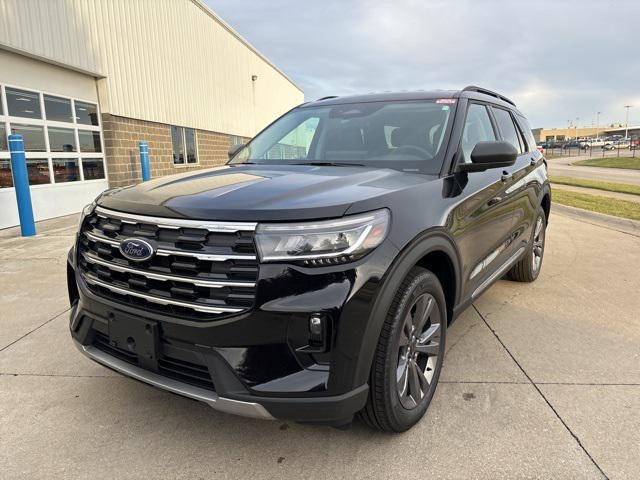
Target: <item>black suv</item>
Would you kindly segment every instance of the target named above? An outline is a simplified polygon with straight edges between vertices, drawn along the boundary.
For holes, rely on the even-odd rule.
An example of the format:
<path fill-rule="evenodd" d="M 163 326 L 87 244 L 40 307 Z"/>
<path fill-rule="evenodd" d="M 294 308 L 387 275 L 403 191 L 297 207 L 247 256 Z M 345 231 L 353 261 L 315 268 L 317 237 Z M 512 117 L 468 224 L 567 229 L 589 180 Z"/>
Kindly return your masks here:
<path fill-rule="evenodd" d="M 342 427 L 350 424 L 356 412 L 369 425 L 387 431 L 406 431 L 423 416 L 433 396 L 442 366 L 448 325 L 495 281 L 506 275 L 515 281 L 533 282 L 540 272 L 550 207 L 550 191 L 545 160 L 538 150 L 528 122 L 507 97 L 474 86 L 460 91 L 409 92 L 326 98 L 300 105 L 276 120 L 246 145 L 233 147 L 226 166 L 168 177 L 105 192 L 83 211 L 76 243 L 68 258 L 68 282 L 71 305 L 70 331 L 75 343 L 86 356 L 112 369 L 139 380 L 206 403 L 222 411 L 262 418 L 277 418 Z"/>

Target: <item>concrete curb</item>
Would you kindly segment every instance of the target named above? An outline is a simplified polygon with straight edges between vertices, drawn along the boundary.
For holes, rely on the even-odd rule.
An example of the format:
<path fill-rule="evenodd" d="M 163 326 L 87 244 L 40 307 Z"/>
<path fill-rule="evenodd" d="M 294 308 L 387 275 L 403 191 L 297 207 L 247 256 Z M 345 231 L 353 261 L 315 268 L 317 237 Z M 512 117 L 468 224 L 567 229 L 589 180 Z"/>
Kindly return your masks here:
<path fill-rule="evenodd" d="M 640 238 L 640 221 L 631 220 L 594 212 L 564 205 L 553 202 L 551 211 L 553 215 L 555 213 L 581 221 L 632 235 Z"/>

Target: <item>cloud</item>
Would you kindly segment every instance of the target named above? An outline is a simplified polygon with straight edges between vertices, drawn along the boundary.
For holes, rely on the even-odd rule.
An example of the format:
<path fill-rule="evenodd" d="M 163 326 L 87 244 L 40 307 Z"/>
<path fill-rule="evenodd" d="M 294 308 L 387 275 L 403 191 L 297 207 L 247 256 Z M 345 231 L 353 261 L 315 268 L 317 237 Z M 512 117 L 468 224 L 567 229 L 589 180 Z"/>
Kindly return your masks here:
<path fill-rule="evenodd" d="M 308 1 L 206 0 L 213 9 L 301 86 L 308 100 L 327 95 L 342 95 L 375 91 L 460 88 L 471 83 L 497 90 L 513 99 L 536 126 L 563 126 L 579 117 L 580 123 L 590 125 L 599 110 L 601 123 L 624 122 L 624 104 L 637 105 L 631 110 L 630 123 L 640 123 L 640 60 L 637 50 L 640 40 L 640 31 L 632 19 L 640 19 L 640 2 L 633 0 L 539 0 L 535 2 L 516 0 L 398 0 Z"/>

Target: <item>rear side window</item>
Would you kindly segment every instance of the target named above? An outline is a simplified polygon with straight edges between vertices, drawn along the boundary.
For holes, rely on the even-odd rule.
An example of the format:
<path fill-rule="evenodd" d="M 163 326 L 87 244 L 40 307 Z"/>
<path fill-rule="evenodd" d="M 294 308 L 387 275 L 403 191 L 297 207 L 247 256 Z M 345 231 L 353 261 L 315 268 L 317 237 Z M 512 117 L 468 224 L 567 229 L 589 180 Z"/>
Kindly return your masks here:
<path fill-rule="evenodd" d="M 521 127 L 526 141 L 527 147 L 527 152 L 533 152 L 537 150 L 535 137 L 532 132 L 531 126 L 526 118 L 521 116 L 518 116 L 519 123 Z"/>
<path fill-rule="evenodd" d="M 523 151 L 523 147 L 515 125 L 509 112 L 499 108 L 492 108 L 495 118 L 502 136 L 503 140 L 507 141 L 513 144 L 521 155 Z"/>
<path fill-rule="evenodd" d="M 461 147 L 463 151 L 465 163 L 471 163 L 471 153 L 476 144 L 483 141 L 492 141 L 496 140 L 495 134 L 487 110 L 485 106 L 478 104 L 471 104 L 468 109 L 462 138 Z"/>

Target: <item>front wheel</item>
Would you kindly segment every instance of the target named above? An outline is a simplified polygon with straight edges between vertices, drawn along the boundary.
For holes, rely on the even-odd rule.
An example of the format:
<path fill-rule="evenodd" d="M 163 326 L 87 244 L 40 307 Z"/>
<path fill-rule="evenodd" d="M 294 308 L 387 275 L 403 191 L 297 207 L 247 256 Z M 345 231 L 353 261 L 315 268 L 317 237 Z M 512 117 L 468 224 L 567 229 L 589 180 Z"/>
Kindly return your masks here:
<path fill-rule="evenodd" d="M 446 303 L 442 288 L 436 276 L 425 268 L 413 267 L 397 290 L 380 335 L 370 375 L 369 397 L 366 406 L 360 413 L 361 419 L 370 426 L 383 431 L 402 432 L 407 430 L 420 420 L 426 411 L 434 394 L 442 366 L 444 354 L 447 325 Z"/>
<path fill-rule="evenodd" d="M 546 233 L 546 215 L 541 206 L 538 209 L 531 241 L 523 257 L 512 267 L 507 276 L 512 280 L 523 282 L 532 282 L 536 280 L 540 272 L 544 253 Z"/>

